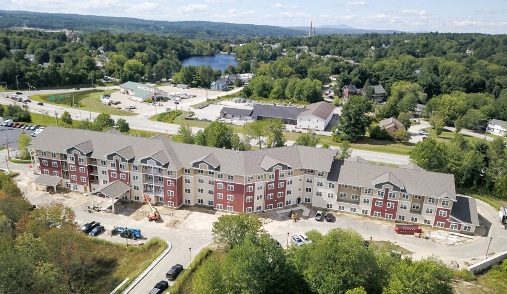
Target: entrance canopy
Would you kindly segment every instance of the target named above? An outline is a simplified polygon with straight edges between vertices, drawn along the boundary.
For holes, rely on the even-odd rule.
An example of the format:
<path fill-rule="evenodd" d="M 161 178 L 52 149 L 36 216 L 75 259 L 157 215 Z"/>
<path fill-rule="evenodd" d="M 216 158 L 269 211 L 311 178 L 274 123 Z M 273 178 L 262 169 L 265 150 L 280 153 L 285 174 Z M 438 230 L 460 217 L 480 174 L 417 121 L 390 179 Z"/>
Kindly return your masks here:
<path fill-rule="evenodd" d="M 102 194 L 106 197 L 114 199 L 121 198 L 125 193 L 129 191 L 131 187 L 128 185 L 122 182 L 117 180 L 117 181 L 112 182 L 109 184 L 96 191 L 92 192 L 92 195 Z"/>
<path fill-rule="evenodd" d="M 44 175 L 41 175 L 35 179 L 34 183 L 38 185 L 42 185 L 46 187 L 51 186 L 49 187 L 53 187 L 56 192 L 56 187 L 61 183 L 62 179 L 63 178 L 56 176 L 46 175 L 42 174 Z"/>

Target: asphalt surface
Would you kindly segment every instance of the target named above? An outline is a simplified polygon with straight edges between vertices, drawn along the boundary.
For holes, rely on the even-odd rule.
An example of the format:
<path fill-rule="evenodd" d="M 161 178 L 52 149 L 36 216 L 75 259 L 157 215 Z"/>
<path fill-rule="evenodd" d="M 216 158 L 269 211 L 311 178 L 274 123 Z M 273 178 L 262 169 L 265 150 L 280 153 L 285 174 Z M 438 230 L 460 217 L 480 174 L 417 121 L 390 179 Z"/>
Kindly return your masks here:
<path fill-rule="evenodd" d="M 19 137 L 22 132 L 24 132 L 29 135 L 30 135 L 34 132 L 30 130 L 22 130 L 24 129 L 10 127 L 0 126 L 0 147 L 6 148 L 8 146 L 7 145 L 11 148 L 17 149 L 19 140 Z"/>

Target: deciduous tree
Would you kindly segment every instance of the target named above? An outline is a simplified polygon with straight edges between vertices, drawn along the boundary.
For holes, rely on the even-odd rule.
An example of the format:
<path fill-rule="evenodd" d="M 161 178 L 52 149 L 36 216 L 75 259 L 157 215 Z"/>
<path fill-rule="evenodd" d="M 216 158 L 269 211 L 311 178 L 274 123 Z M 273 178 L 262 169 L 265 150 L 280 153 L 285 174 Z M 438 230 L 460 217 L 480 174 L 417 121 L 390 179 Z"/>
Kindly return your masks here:
<path fill-rule="evenodd" d="M 213 224 L 212 232 L 214 241 L 228 248 L 232 248 L 237 245 L 243 242 L 248 235 L 257 235 L 260 231 L 262 224 L 256 215 L 252 214 L 240 214 L 238 215 L 222 215 Z"/>
<path fill-rule="evenodd" d="M 371 102 L 367 98 L 360 96 L 351 96 L 349 100 L 343 107 L 339 125 L 338 130 L 344 135 L 346 140 L 351 141 L 355 141 L 360 137 L 365 135 L 366 129 L 370 126 L 372 119 L 368 114 L 373 110 L 373 106 Z"/>

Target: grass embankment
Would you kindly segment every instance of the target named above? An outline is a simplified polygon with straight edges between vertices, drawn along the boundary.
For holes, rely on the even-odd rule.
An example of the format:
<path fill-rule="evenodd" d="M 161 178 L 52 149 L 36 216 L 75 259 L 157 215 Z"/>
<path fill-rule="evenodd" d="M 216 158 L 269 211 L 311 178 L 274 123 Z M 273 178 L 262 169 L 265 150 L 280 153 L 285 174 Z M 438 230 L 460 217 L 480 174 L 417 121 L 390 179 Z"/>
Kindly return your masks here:
<path fill-rule="evenodd" d="M 104 264 L 100 267 L 106 267 L 107 269 L 102 269 L 101 274 L 96 276 L 92 288 L 97 289 L 102 289 L 104 293 L 109 293 L 121 283 L 124 279 L 128 277 L 130 282 L 134 279 L 157 257 L 166 249 L 167 243 L 157 238 L 150 239 L 146 244 L 138 247 L 127 247 L 123 244 L 115 243 L 111 243 L 105 240 L 90 237 L 89 248 L 89 258 L 100 261 Z M 124 289 L 128 283 L 121 288 Z"/>
<path fill-rule="evenodd" d="M 212 254 L 217 254 L 213 251 L 207 247 L 202 250 L 199 253 L 191 263 L 189 268 L 185 269 L 181 274 L 177 280 L 170 288 L 170 293 L 174 294 L 191 293 L 192 283 L 192 274 L 197 270 L 204 260 L 205 260 Z"/>
<path fill-rule="evenodd" d="M 31 99 L 37 101 L 50 104 L 54 104 L 66 107 L 72 107 L 73 103 L 77 109 L 84 111 L 83 118 L 86 118 L 86 112 L 89 111 L 100 113 L 107 113 L 112 115 L 125 116 L 133 116 L 137 114 L 135 113 L 119 109 L 113 106 L 104 105 L 100 100 L 101 96 L 115 92 L 112 90 L 105 91 L 97 89 L 92 90 L 69 92 L 53 94 L 37 95 L 30 96 Z"/>

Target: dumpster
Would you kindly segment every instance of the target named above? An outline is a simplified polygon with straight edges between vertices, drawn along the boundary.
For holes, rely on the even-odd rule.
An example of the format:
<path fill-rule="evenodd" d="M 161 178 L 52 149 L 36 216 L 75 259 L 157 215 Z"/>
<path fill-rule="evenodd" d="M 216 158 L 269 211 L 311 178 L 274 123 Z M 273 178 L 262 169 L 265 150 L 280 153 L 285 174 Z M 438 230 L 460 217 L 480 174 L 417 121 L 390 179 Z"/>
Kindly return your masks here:
<path fill-rule="evenodd" d="M 398 234 L 402 234 L 413 235 L 416 233 L 422 233 L 422 230 L 420 226 L 416 225 L 396 225 L 395 228 L 395 232 Z"/>

